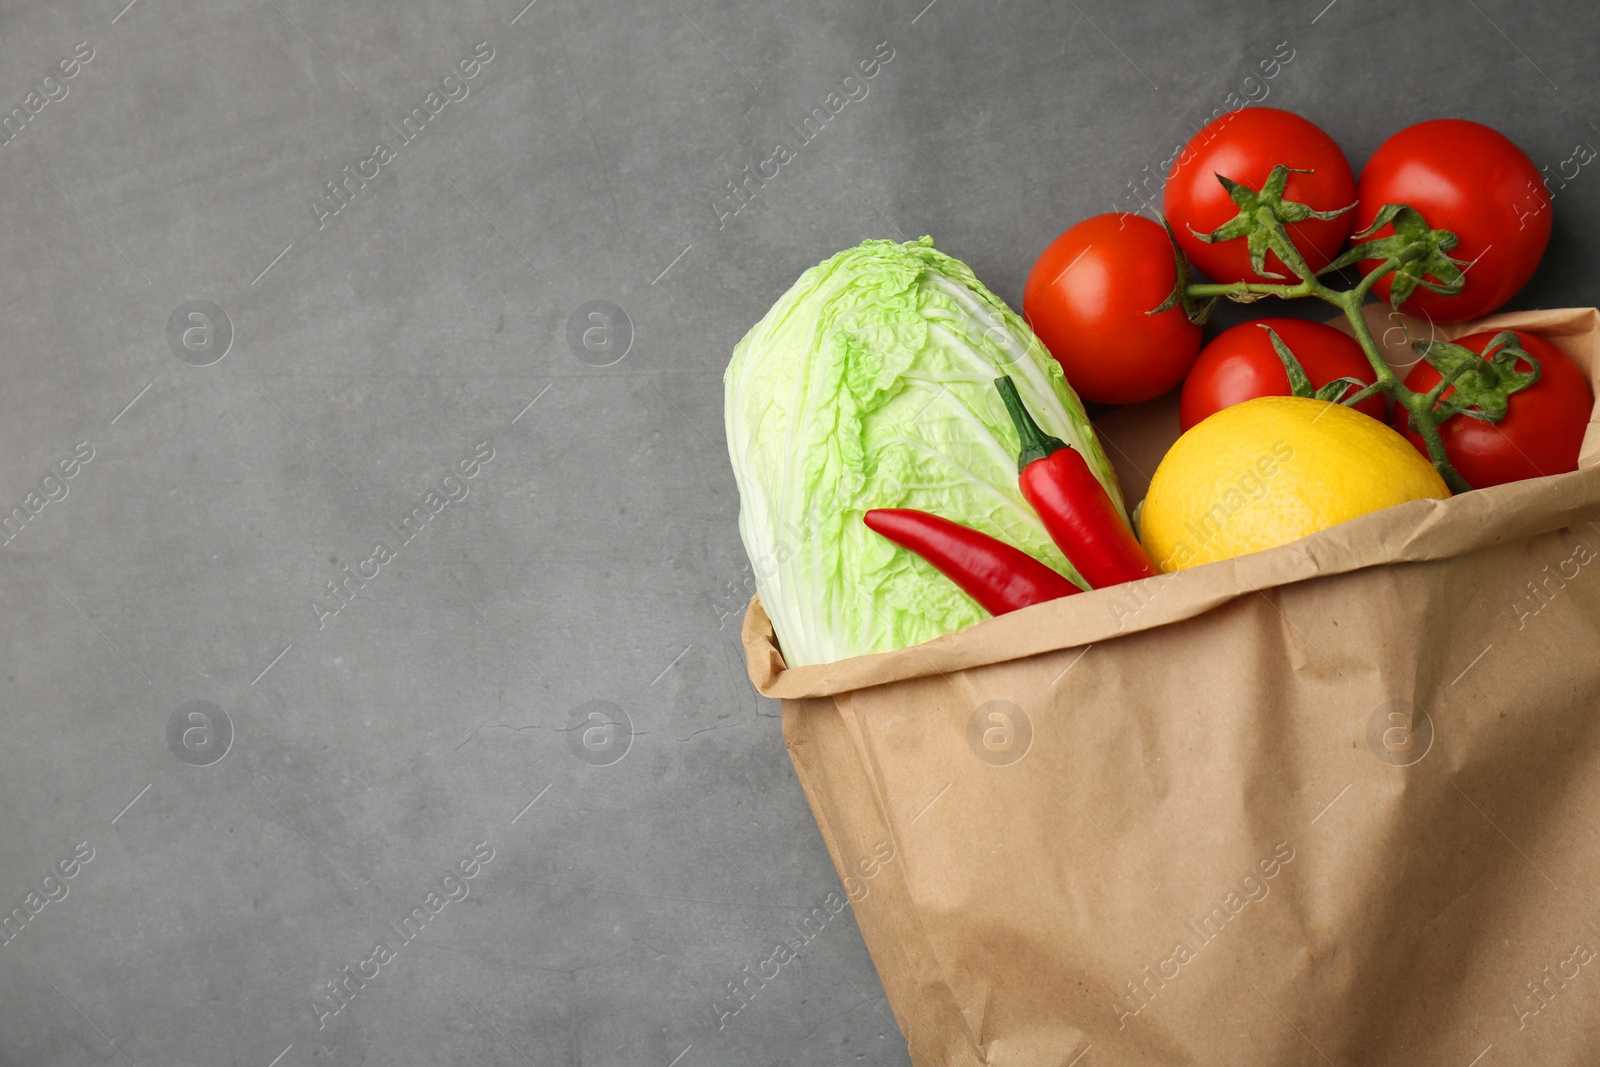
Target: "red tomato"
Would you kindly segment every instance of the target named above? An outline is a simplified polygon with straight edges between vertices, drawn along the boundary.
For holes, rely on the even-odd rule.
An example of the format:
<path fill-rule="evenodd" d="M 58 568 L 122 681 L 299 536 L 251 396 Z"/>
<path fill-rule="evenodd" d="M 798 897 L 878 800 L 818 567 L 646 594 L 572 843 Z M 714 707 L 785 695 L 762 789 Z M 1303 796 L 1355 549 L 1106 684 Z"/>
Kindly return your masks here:
<path fill-rule="evenodd" d="M 1200 348 L 1201 331 L 1177 305 L 1153 316 L 1146 313 L 1164 302 L 1176 286 L 1176 258 L 1163 227 L 1146 217 L 1129 214 L 1103 214 L 1080 222 L 1055 239 L 1037 260 L 1026 282 L 1023 307 L 1030 325 L 1063 368 L 1069 383 L 1083 399 L 1109 404 L 1126 404 L 1150 399 L 1172 389 L 1182 379 Z"/>
<path fill-rule="evenodd" d="M 1180 403 L 1180 426 L 1184 432 L 1216 411 L 1260 396 L 1291 396 L 1289 377 L 1264 326 L 1272 328 L 1296 356 L 1315 389 L 1341 377 L 1354 377 L 1370 385 L 1376 377 L 1358 342 L 1341 331 L 1319 322 L 1287 318 L 1269 318 L 1238 325 L 1221 333 L 1203 349 L 1185 381 Z M 1381 421 L 1384 417 L 1384 397 L 1377 393 L 1357 404 L 1355 409 Z M 1352 395 L 1357 389 L 1351 385 L 1343 395 Z"/>
<path fill-rule="evenodd" d="M 1556 346 L 1528 333 L 1515 331 L 1522 348 L 1541 362 L 1541 378 L 1533 385 L 1510 396 L 1507 415 L 1496 425 L 1456 414 L 1439 425 L 1448 458 L 1472 487 L 1481 488 L 1527 478 L 1576 471 L 1579 451 L 1594 404 L 1587 376 Z M 1423 360 L 1408 373 L 1404 384 L 1414 391 L 1425 392 L 1440 381 L 1439 371 Z M 1393 424 L 1426 456 L 1426 448 L 1421 436 L 1408 430 L 1406 409 L 1396 406 Z M 1480 353 L 1499 331 L 1485 331 L 1457 339 L 1456 343 Z"/>
<path fill-rule="evenodd" d="M 1216 177 L 1218 173 L 1259 192 L 1275 164 L 1312 172 L 1289 174 L 1283 198 L 1326 212 L 1346 207 L 1356 201 L 1356 184 L 1349 164 L 1333 139 L 1317 126 L 1296 114 L 1272 108 L 1249 107 L 1219 116 L 1200 131 L 1179 154 L 1164 189 L 1164 210 L 1185 253 L 1197 268 L 1218 283 L 1274 281 L 1252 272 L 1244 238 L 1208 244 L 1193 236 L 1192 230 L 1209 234 L 1240 212 Z M 1289 226 L 1289 236 L 1313 270 L 1320 270 L 1337 256 L 1352 228 L 1349 213 L 1332 220 L 1309 219 Z M 1294 276 L 1275 254 L 1268 253 L 1265 267 L 1293 283 Z"/>
<path fill-rule="evenodd" d="M 1432 228 L 1452 231 L 1460 242 L 1448 255 L 1473 264 L 1465 270 L 1465 286 L 1459 294 L 1449 297 L 1419 288 L 1401 306 L 1406 313 L 1438 322 L 1460 322 L 1485 316 L 1508 302 L 1531 277 L 1548 244 L 1552 226 L 1551 199 L 1537 167 L 1514 143 L 1490 127 L 1466 120 L 1440 119 L 1415 124 L 1393 135 L 1378 148 L 1360 175 L 1355 232 L 1367 228 L 1385 203 L 1405 203 L 1420 212 Z M 1385 277 L 1374 288 L 1387 301 L 1391 279 Z M 1361 270 L 1370 271 L 1377 263 L 1365 262 Z M 1377 236 L 1393 233 L 1387 226 Z"/>

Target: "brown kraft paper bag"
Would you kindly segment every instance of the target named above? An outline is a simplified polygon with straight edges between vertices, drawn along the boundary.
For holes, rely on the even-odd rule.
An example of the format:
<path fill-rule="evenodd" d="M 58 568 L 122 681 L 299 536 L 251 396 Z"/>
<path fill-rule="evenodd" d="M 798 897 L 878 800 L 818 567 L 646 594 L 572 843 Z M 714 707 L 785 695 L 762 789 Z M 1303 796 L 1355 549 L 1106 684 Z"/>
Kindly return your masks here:
<path fill-rule="evenodd" d="M 1580 471 L 1390 508 L 1267 552 L 1036 606 L 906 650 L 787 670 L 760 601 L 751 603 L 742 633 L 750 675 L 761 694 L 782 699 L 785 743 L 836 867 L 856 903 L 855 914 L 916 1065 L 1322 1065 L 1479 1067 L 1600 1064 L 1600 468 L 1600 416 L 1588 428 Z M 1132 502 L 1178 430 L 1171 398 L 1115 412 L 1099 427 Z M 1511 314 L 1436 331 L 1445 339 L 1483 328 L 1529 328 L 1561 347 L 1600 385 L 1600 313 L 1589 309 Z M 1400 365 L 1415 360 L 1403 342 L 1430 329 L 1374 308 L 1372 324 Z"/>

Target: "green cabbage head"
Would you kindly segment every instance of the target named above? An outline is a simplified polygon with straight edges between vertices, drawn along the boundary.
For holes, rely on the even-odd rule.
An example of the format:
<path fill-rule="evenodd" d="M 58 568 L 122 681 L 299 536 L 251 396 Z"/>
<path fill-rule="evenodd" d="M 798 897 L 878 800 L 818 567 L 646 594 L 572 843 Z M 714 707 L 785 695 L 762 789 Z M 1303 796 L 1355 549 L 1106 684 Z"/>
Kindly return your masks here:
<path fill-rule="evenodd" d="M 1063 371 L 1022 319 L 980 283 L 966 265 L 942 253 L 925 237 L 905 244 L 872 239 L 807 270 L 736 347 L 724 377 L 726 432 L 741 502 L 739 526 L 764 608 L 772 620 L 786 663 L 792 667 L 901 648 L 962 629 L 987 616 L 981 607 L 924 561 L 864 527 L 863 512 L 880 507 L 914 507 L 966 524 L 1015 545 L 1083 585 L 1017 490 L 1018 440 L 992 380 L 1009 373 L 1043 430 L 1078 448 L 1119 506 L 1123 503 L 1116 478 Z"/>

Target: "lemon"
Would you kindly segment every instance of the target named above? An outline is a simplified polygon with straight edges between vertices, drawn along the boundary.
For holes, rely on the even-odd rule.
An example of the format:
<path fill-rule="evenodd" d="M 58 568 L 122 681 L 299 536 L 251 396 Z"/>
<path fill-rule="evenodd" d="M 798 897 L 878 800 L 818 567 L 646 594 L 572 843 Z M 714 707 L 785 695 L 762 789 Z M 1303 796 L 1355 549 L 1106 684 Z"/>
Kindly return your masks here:
<path fill-rule="evenodd" d="M 1143 544 L 1163 571 L 1172 571 L 1283 545 L 1361 515 L 1413 499 L 1449 497 L 1450 492 L 1439 474 L 1417 450 L 1389 426 L 1344 406 L 1313 399 L 1274 396 L 1257 398 L 1219 411 L 1193 427 L 1176 442 L 1158 465 L 1143 505 L 1140 522 Z"/>

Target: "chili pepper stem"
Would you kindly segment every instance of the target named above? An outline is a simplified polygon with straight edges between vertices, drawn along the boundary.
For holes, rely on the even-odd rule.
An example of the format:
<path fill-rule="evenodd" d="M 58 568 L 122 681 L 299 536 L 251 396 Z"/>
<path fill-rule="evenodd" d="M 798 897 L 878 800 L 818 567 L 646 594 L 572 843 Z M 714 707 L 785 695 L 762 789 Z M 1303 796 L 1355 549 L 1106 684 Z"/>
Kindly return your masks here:
<path fill-rule="evenodd" d="M 1019 473 L 1032 463 L 1062 449 L 1070 447 L 1064 441 L 1044 433 L 1025 406 L 1010 376 L 1003 376 L 993 380 L 1018 433 L 1020 442 Z"/>

